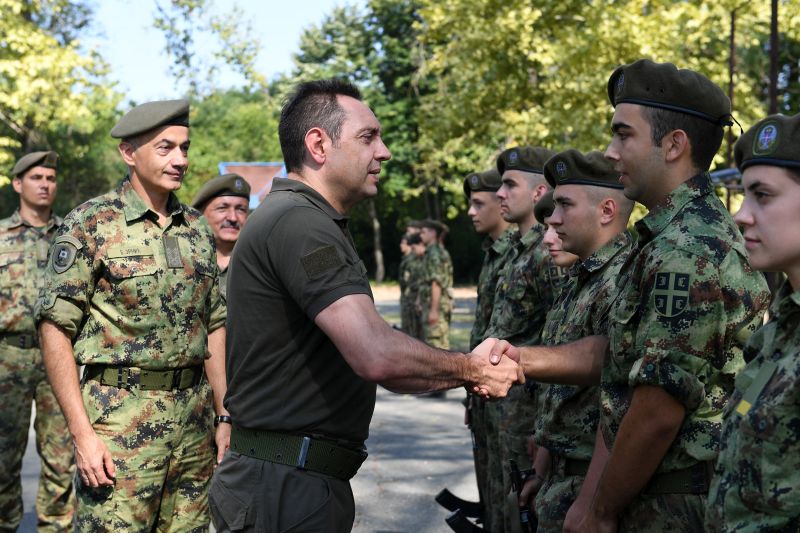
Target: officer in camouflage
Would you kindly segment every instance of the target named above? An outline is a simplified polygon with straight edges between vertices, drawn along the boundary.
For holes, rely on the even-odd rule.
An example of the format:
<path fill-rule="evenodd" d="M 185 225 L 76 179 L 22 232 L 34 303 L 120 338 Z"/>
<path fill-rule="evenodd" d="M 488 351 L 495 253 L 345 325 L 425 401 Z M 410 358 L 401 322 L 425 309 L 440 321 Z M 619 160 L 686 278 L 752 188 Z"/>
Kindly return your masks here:
<path fill-rule="evenodd" d="M 542 241 L 545 228 L 535 220 L 533 207 L 550 190 L 543 174 L 544 164 L 554 153 L 544 148 L 516 147 L 503 151 L 497 159 L 497 168 L 502 178 L 502 185 L 497 192 L 503 218 L 508 222 L 517 224 L 517 231 L 512 234 L 512 249 L 498 278 L 490 322 L 485 332 L 485 337 L 495 337 L 523 345 L 538 344 L 544 322 L 564 273 L 553 264 Z M 515 385 L 507 398 L 486 406 L 487 425 L 493 433 L 488 437 L 490 510 L 487 526 L 494 531 L 502 531 L 520 519 L 515 499 L 508 499 L 511 483 L 508 467 L 511 459 L 521 465 L 530 463 L 529 438 L 534 428 L 535 408 L 532 396 L 534 387 Z"/>
<path fill-rule="evenodd" d="M 500 207 L 500 203 L 496 193 L 502 184 L 501 176 L 495 167 L 482 173 L 472 173 L 466 177 L 463 186 L 469 205 L 468 213 L 477 233 L 486 235 L 482 245 L 484 252 L 484 258 L 478 281 L 475 317 L 470 335 L 470 351 L 484 340 L 494 304 L 494 297 L 499 275 L 512 249 L 511 242 L 511 234 L 517 229 L 502 218 Z M 467 419 L 472 433 L 475 458 L 476 476 L 480 499 L 484 506 L 484 513 L 489 501 L 487 473 L 488 463 L 487 432 L 485 416 L 485 402 L 478 395 L 470 394 L 467 400 Z"/>
<path fill-rule="evenodd" d="M 709 531 L 730 533 L 735 532 L 799 531 L 800 526 L 800 413 L 797 408 L 800 395 L 800 198 L 800 116 L 772 115 L 759 122 L 738 140 L 734 151 L 737 166 L 742 172 L 745 200 L 734 220 L 742 227 L 750 264 L 759 271 L 783 271 L 789 278 L 776 294 L 770 310 L 770 321 L 750 338 L 744 352 L 747 367 L 736 377 L 735 390 L 724 412 L 720 452 L 708 501 L 706 524 Z"/>
<path fill-rule="evenodd" d="M 426 247 L 424 261 L 423 276 L 419 284 L 419 297 L 422 326 L 424 341 L 431 346 L 447 350 L 450 348 L 449 335 L 449 329 L 452 310 L 452 298 L 453 270 L 452 261 L 449 254 L 440 241 L 446 230 L 446 225 L 434 220 L 425 220 L 421 222 L 420 236 Z"/>
<path fill-rule="evenodd" d="M 203 185 L 194 198 L 191 205 L 203 213 L 214 235 L 217 255 L 217 264 L 220 270 L 220 291 L 224 297 L 226 293 L 228 266 L 233 249 L 242 228 L 245 224 L 249 213 L 250 185 L 245 179 L 236 174 L 224 174 L 213 178 Z"/>
<path fill-rule="evenodd" d="M 419 287 L 424 278 L 424 257 L 425 247 L 418 232 L 404 235 L 405 242 L 409 252 L 403 256 L 400 265 L 399 272 L 401 295 L 401 329 L 407 334 L 422 341 L 423 336 L 419 302 Z"/>
<path fill-rule="evenodd" d="M 494 357 L 509 350 L 512 358 L 520 356 L 527 375 L 543 381 L 588 385 L 601 378 L 600 436 L 610 453 L 582 527 L 600 531 L 701 531 L 712 465 L 718 453 L 722 411 L 732 392 L 734 375 L 743 367 L 742 347 L 760 323 L 770 296 L 762 275 L 749 267 L 742 237 L 724 206 L 716 196 L 706 171 L 721 144 L 723 126 L 730 123 L 730 101 L 716 85 L 699 73 L 644 59 L 616 68 L 608 83 L 608 97 L 616 108 L 612 122 L 613 138 L 605 153 L 620 173 L 625 195 L 644 204 L 650 213 L 636 225 L 638 241 L 623 269 L 626 274 L 611 312 L 608 338 L 595 335 L 560 347 L 515 349 L 500 341 L 492 351 Z"/>
<path fill-rule="evenodd" d="M 614 299 L 621 268 L 631 251 L 632 239 L 626 228 L 634 203 L 624 196 L 618 173 L 599 151 L 583 154 L 576 150 L 568 150 L 555 155 L 545 164 L 545 177 L 554 188 L 555 208 L 546 221 L 557 232 L 564 250 L 576 255 L 579 261 L 571 267 L 568 280 L 548 315 L 542 336 L 542 345 L 556 345 L 577 340 L 590 335 L 607 335 L 609 311 Z M 543 385 L 539 387 L 537 401 L 540 415 L 537 420 L 535 438 L 537 445 L 535 468 L 536 475 L 531 480 L 536 495 L 535 504 L 539 532 L 561 532 L 565 527 L 564 521 L 583 484 L 594 449 L 599 416 L 599 388 L 595 386 Z M 594 491 L 592 484 L 582 493 L 589 503 Z M 608 454 L 603 447 L 597 453 Z M 567 524 L 567 530 L 579 524 Z"/>
<path fill-rule="evenodd" d="M 51 212 L 57 189 L 57 153 L 50 150 L 26 154 L 14 165 L 12 185 L 20 198 L 19 208 L 8 218 L 0 221 L 0 354 L 0 489 L 0 532 L 15 532 L 23 517 L 22 491 L 20 474 L 30 426 L 31 404 L 36 403 L 35 429 L 37 450 L 41 458 L 41 470 L 36 501 L 38 531 L 66 531 L 71 529 L 75 503 L 71 480 L 74 474 L 72 445 L 64 418 L 46 377 L 33 318 L 34 305 L 43 281 L 42 277 L 50 242 L 63 221 Z"/>
<path fill-rule="evenodd" d="M 189 134 L 189 103 L 185 99 L 145 103 L 129 111 L 110 132 L 120 140 L 119 151 L 130 173 L 115 190 L 80 205 L 67 216 L 50 252 L 45 286 L 37 303 L 39 328 L 46 371 L 67 421 L 75 445 L 78 476 L 77 529 L 84 531 L 205 531 L 209 524 L 207 491 L 214 464 L 214 435 L 211 430 L 213 408 L 218 413 L 216 439 L 218 461 L 230 442 L 230 419 L 221 404 L 225 389 L 225 305 L 219 291 L 219 277 L 213 235 L 198 211 L 180 203 L 173 192 L 180 187 L 188 166 Z M 80 385 L 75 364 L 86 365 Z"/>

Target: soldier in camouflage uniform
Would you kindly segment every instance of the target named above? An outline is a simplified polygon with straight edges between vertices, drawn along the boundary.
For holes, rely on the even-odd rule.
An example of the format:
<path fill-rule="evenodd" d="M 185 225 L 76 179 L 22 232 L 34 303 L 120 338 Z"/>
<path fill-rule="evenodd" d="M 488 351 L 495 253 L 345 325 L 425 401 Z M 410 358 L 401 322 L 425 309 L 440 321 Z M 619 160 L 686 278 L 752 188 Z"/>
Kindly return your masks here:
<path fill-rule="evenodd" d="M 32 402 L 36 403 L 36 417 L 34 423 L 37 450 L 41 458 L 41 469 L 36 502 L 38 531 L 67 531 L 71 529 L 75 503 L 71 480 L 74 474 L 72 445 L 64 418 L 45 375 L 33 319 L 33 309 L 40 288 L 50 242 L 62 222 L 51 210 L 56 194 L 57 153 L 53 152 L 33 152 L 22 157 L 14 167 L 12 185 L 20 197 L 20 208 L 10 217 L 0 221 L 0 339 L 0 478 L 0 532 L 15 532 L 23 516 L 22 491 L 20 474 L 29 431 Z"/>
<path fill-rule="evenodd" d="M 499 200 L 495 194 L 502 184 L 499 172 L 494 168 L 485 172 L 469 174 L 464 182 L 464 191 L 469 203 L 468 213 L 477 233 L 486 235 L 482 246 L 485 255 L 477 286 L 477 295 L 475 317 L 470 335 L 470 351 L 484 340 L 484 333 L 489 324 L 494 303 L 494 295 L 499 275 L 511 249 L 511 234 L 516 229 L 501 217 Z M 472 433 L 477 481 L 480 499 L 486 510 L 488 499 L 488 487 L 487 472 L 488 464 L 487 433 L 485 415 L 485 402 L 477 395 L 469 394 L 467 400 L 467 420 Z"/>
<path fill-rule="evenodd" d="M 37 303 L 45 367 L 69 426 L 76 448 L 78 508 L 77 527 L 83 531 L 207 531 L 209 521 L 207 491 L 214 464 L 212 421 L 213 409 L 218 413 L 216 439 L 218 461 L 229 444 L 231 419 L 221 405 L 225 390 L 224 351 L 226 309 L 220 294 L 213 235 L 199 212 L 180 203 L 173 192 L 179 188 L 188 165 L 188 100 L 143 103 L 126 114 L 110 133 L 120 140 L 119 151 L 130 173 L 115 190 L 82 204 L 68 215 L 52 247 L 46 273 L 46 284 Z M 80 385 L 75 364 L 86 365 Z"/>
<path fill-rule="evenodd" d="M 736 164 L 742 172 L 745 200 L 735 219 L 742 228 L 751 266 L 759 270 L 784 272 L 789 277 L 774 297 L 769 322 L 751 337 L 744 351 L 746 366 L 736 379 L 735 390 L 724 412 L 720 452 L 708 501 L 706 524 L 710 532 L 749 532 L 800 531 L 800 412 L 797 407 L 800 393 L 800 235 L 800 116 L 771 115 L 758 123 L 740 138 L 735 147 Z"/>
<path fill-rule="evenodd" d="M 632 240 L 626 229 L 628 219 L 633 208 L 633 202 L 624 196 L 618 174 L 600 152 L 581 153 L 575 150 L 568 150 L 553 157 L 545 164 L 545 175 L 554 191 L 555 208 L 547 220 L 548 224 L 558 232 L 564 250 L 576 255 L 579 261 L 570 268 L 569 279 L 548 315 L 542 336 L 542 345 L 556 345 L 577 340 L 590 335 L 607 335 L 609 311 L 614 299 L 621 268 L 630 253 Z M 539 387 L 537 401 L 539 408 L 535 437 L 537 448 L 535 468 L 536 475 L 530 480 L 537 490 L 535 504 L 539 533 L 560 532 L 564 529 L 564 520 L 582 485 L 594 449 L 599 415 L 599 388 L 595 386 L 543 385 Z"/>
<path fill-rule="evenodd" d="M 543 175 L 544 164 L 554 153 L 543 148 L 517 147 L 503 151 L 497 161 L 497 167 L 502 177 L 502 185 L 497 193 L 501 206 L 502 216 L 506 221 L 517 224 L 518 228 L 512 235 L 512 249 L 497 282 L 490 322 L 485 332 L 485 337 L 495 337 L 522 345 L 538 344 L 544 322 L 564 273 L 553 264 L 542 241 L 545 228 L 536 221 L 533 210 L 534 205 L 549 189 Z M 486 419 L 491 432 L 488 438 L 490 510 L 488 524 L 492 531 L 501 531 L 510 527 L 509 521 L 519 521 L 518 507 L 508 499 L 511 483 L 509 472 L 509 460 L 515 460 L 519 465 L 530 464 L 528 440 L 534 429 L 535 405 L 532 395 L 535 388 L 532 382 L 525 385 L 514 385 L 506 399 L 486 405 Z"/>
<path fill-rule="evenodd" d="M 424 341 L 431 346 L 448 350 L 450 346 L 449 339 L 449 328 L 452 310 L 452 297 L 453 271 L 452 262 L 449 254 L 440 241 L 446 227 L 438 221 L 428 220 L 422 222 L 420 236 L 426 247 L 423 276 L 419 284 L 419 297 Z"/>
<path fill-rule="evenodd" d="M 424 261 L 425 247 L 418 232 L 405 235 L 409 253 L 404 256 L 400 269 L 401 305 L 401 319 L 403 331 L 412 337 L 423 340 L 423 334 L 421 312 L 419 301 L 419 289 L 424 277 Z"/>
<path fill-rule="evenodd" d="M 242 229 L 246 223 L 249 213 L 250 186 L 246 180 L 237 174 L 225 174 L 213 178 L 204 184 L 198 192 L 192 202 L 192 207 L 202 212 L 214 235 L 216 250 L 216 261 L 220 271 L 219 285 L 221 294 L 225 297 L 227 286 L 228 265 L 236 242 Z"/>
<path fill-rule="evenodd" d="M 612 121 L 613 138 L 605 154 L 620 172 L 625 195 L 644 204 L 650 213 L 636 225 L 638 240 L 623 269 L 626 273 L 610 315 L 607 358 L 605 337 L 594 336 L 554 348 L 514 349 L 501 342 L 491 351 L 521 358 L 526 375 L 546 381 L 577 384 L 590 382 L 601 375 L 600 437 L 610 453 L 582 527 L 605 531 L 701 531 L 711 469 L 718 452 L 722 411 L 732 392 L 734 376 L 743 367 L 742 346 L 760 323 L 770 295 L 763 277 L 748 266 L 742 237 L 724 206 L 716 196 L 707 173 L 730 118 L 730 102 L 721 90 L 701 74 L 644 59 L 618 68 L 608 82 L 608 96 L 616 109 Z"/>

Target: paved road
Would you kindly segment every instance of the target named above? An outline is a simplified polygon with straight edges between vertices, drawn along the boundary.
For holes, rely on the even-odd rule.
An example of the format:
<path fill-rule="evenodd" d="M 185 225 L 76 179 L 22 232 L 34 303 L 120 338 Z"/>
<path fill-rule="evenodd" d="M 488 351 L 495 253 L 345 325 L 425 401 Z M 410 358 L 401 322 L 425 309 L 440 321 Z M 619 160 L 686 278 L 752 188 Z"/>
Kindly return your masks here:
<path fill-rule="evenodd" d="M 352 482 L 356 504 L 355 533 L 389 533 L 410 532 L 419 533 L 449 531 L 443 520 L 449 513 L 434 502 L 433 496 L 445 486 L 460 497 L 477 500 L 469 433 L 463 423 L 463 408 L 461 401 L 465 395 L 463 390 L 449 391 L 445 398 L 432 398 L 393 394 L 379 387 L 376 407 L 367 444 L 370 456 Z M 19 531 L 25 533 L 35 533 L 35 517 L 33 509 L 39 468 L 34 442 L 34 435 L 31 431 L 23 465 L 23 496 L 26 513 Z M 379 309 L 383 312 L 397 302 L 378 302 Z M 472 308 L 466 303 L 465 313 L 471 313 Z"/>

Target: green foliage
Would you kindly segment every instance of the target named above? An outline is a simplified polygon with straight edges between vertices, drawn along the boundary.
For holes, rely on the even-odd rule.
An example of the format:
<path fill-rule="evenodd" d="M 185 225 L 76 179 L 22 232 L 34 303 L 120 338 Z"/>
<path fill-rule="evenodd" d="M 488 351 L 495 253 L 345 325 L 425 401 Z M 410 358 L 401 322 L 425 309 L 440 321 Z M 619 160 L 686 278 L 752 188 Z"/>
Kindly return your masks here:
<path fill-rule="evenodd" d="M 80 53 L 76 38 L 85 27 L 91 12 L 87 3 L 62 0 L 38 1 L 0 0 L 0 98 L 0 216 L 7 216 L 18 204 L 18 198 L 9 185 L 11 168 L 15 160 L 25 153 L 39 149 L 52 149 L 60 152 L 59 178 L 60 186 L 56 209 L 62 214 L 90 196 L 109 188 L 121 172 L 105 154 L 115 148 L 107 134 L 118 115 L 115 108 L 121 97 L 106 80 L 107 66 L 95 52 Z"/>

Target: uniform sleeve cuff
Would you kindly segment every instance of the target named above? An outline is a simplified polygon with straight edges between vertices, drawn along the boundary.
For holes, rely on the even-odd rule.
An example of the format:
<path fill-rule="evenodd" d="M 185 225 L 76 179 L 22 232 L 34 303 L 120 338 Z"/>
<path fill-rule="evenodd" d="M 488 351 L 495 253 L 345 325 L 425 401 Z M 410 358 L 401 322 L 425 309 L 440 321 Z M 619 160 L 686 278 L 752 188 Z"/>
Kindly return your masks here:
<path fill-rule="evenodd" d="M 656 355 L 647 355 L 634 363 L 629 374 L 629 383 L 632 388 L 641 385 L 652 385 L 661 388 L 682 404 L 688 410 L 693 410 L 700 406 L 705 398 L 705 382 L 701 379 L 707 379 L 706 372 L 708 364 L 704 362 L 703 366 L 695 373 L 686 370 L 678 359 L 692 360 L 688 367 L 697 367 L 698 358 L 682 354 Z"/>

